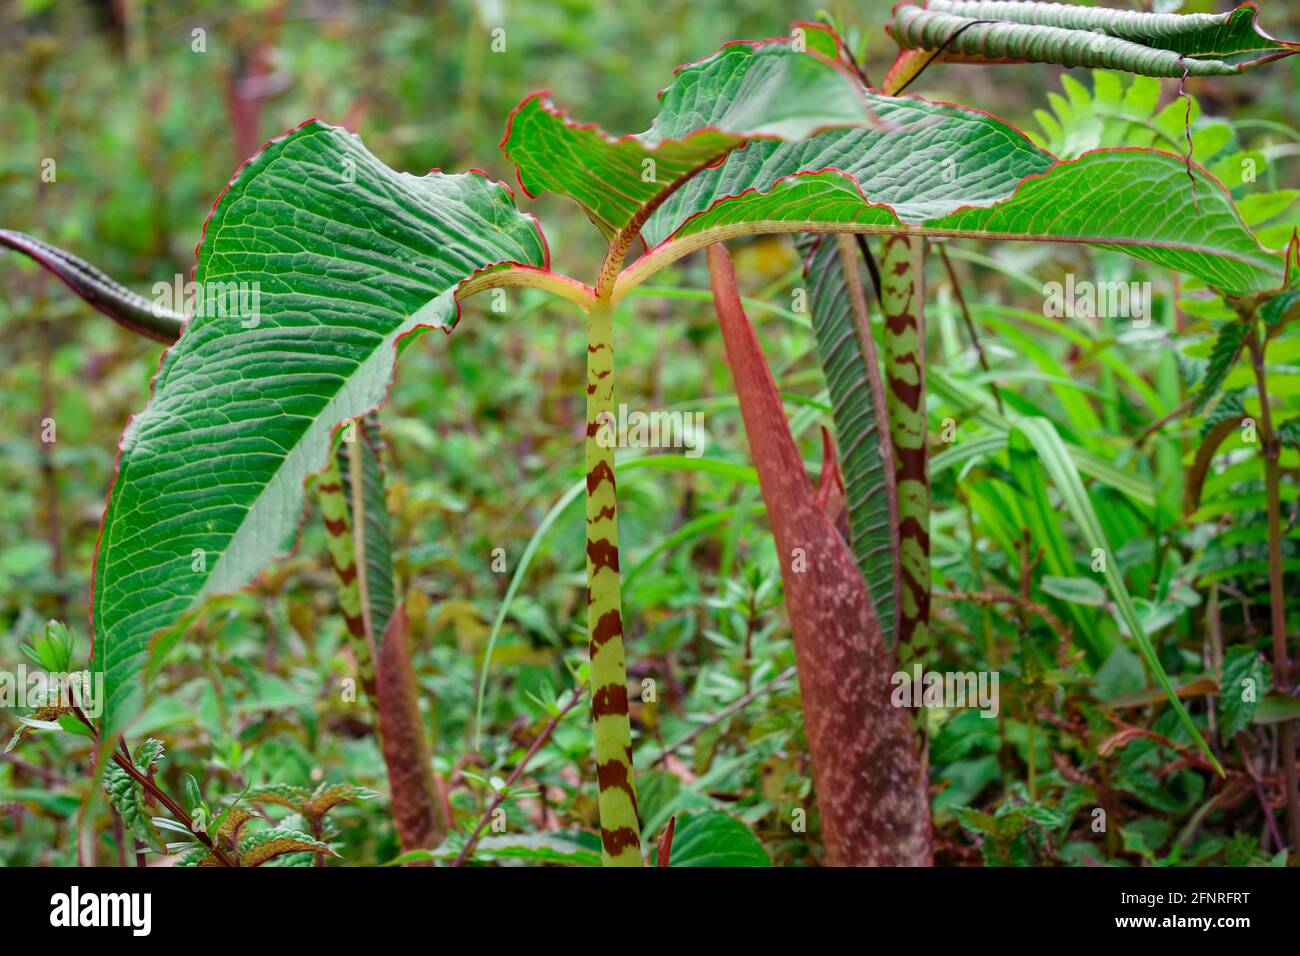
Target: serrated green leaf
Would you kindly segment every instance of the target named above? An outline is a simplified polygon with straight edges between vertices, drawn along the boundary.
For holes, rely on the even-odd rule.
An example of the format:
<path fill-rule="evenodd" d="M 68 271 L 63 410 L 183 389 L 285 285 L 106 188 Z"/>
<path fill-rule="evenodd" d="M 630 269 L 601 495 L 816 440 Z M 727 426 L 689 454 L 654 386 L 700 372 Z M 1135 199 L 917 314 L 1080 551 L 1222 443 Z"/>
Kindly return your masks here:
<path fill-rule="evenodd" d="M 818 53 L 797 50 L 788 37 L 778 41 L 728 44 L 712 56 L 681 68 L 672 84 L 660 94 L 660 112 L 647 132 L 614 138 L 591 126 L 573 124 L 540 93 L 524 100 L 512 114 L 502 148 L 517 168 L 520 183 L 531 196 L 551 191 L 574 198 L 605 235 L 613 237 L 642 215 L 677 182 L 715 161 L 737 146 L 754 139 L 800 140 L 826 128 L 860 125 L 871 119 L 859 82 L 847 70 Z M 826 33 L 810 26 L 809 33 Z"/>
<path fill-rule="evenodd" d="M 732 203 L 779 196 L 800 179 L 839 169 L 841 183 L 848 176 L 871 202 L 895 211 L 897 219 L 880 210 L 896 227 L 899 219 L 913 225 L 948 215 L 967 204 L 986 206 L 1010 195 L 1024 178 L 1047 172 L 1055 157 L 1033 146 L 1018 129 L 985 113 L 910 97 L 895 98 L 865 91 L 871 111 L 879 119 L 879 127 L 831 130 L 801 142 L 782 143 L 759 141 L 729 155 L 718 167 L 702 171 L 665 200 L 642 230 L 648 246 L 656 246 L 681 230 L 688 221 L 712 209 L 714 217 L 730 222 L 752 222 L 756 217 Z M 785 207 L 784 217 L 811 220 L 795 231 L 818 232 L 815 222 L 848 223 L 864 201 L 832 190 L 821 194 L 830 205 L 803 209 Z"/>
<path fill-rule="evenodd" d="M 972 810 L 968 808 L 954 807 L 952 811 L 962 825 L 973 833 L 988 836 L 998 833 L 998 824 L 996 818 L 991 814 L 985 812 Z"/>
<path fill-rule="evenodd" d="M 156 738 L 149 738 L 137 746 L 133 759 L 134 765 L 144 774 L 148 775 L 153 767 L 161 760 L 164 753 L 164 742 Z"/>
<path fill-rule="evenodd" d="M 118 812 L 127 828 L 137 839 L 156 852 L 165 853 L 166 847 L 145 806 L 142 789 L 126 771 L 114 763 L 106 767 L 104 774 L 104 787 L 112 805 Z"/>
<path fill-rule="evenodd" d="M 1260 306 L 1259 315 L 1268 327 L 1270 335 L 1275 335 L 1282 326 L 1300 316 L 1300 279 L 1294 279 L 1291 285 L 1266 301 Z"/>
<path fill-rule="evenodd" d="M 239 842 L 239 862 L 241 866 L 256 867 L 276 858 L 292 853 L 305 852 L 318 853 L 335 857 L 339 855 L 327 845 L 302 832 L 283 828 L 270 828 L 245 837 Z"/>
<path fill-rule="evenodd" d="M 323 782 L 311 795 L 309 800 L 303 805 L 302 811 L 308 818 L 319 818 L 332 809 L 344 803 L 372 799 L 380 796 L 377 792 L 364 787 L 348 784 L 332 784 Z"/>
<path fill-rule="evenodd" d="M 1214 343 L 1208 362 L 1206 371 L 1189 410 L 1189 414 L 1197 414 L 1218 391 L 1231 371 L 1244 344 L 1248 328 L 1246 323 L 1239 321 L 1232 321 L 1222 326 Z"/>
<path fill-rule="evenodd" d="M 304 787 L 283 783 L 273 783 L 250 787 L 244 795 L 244 799 L 250 802 L 275 804 L 300 812 L 312 798 L 312 791 Z"/>
<path fill-rule="evenodd" d="M 200 846 L 185 853 L 175 863 L 175 867 L 204 867 L 220 865 L 219 861 L 204 847 Z"/>
<path fill-rule="evenodd" d="M 1217 700 L 1221 742 L 1226 746 L 1234 735 L 1249 725 L 1271 685 L 1272 674 L 1270 665 L 1255 648 L 1247 646 L 1234 646 L 1224 650 L 1222 688 Z"/>

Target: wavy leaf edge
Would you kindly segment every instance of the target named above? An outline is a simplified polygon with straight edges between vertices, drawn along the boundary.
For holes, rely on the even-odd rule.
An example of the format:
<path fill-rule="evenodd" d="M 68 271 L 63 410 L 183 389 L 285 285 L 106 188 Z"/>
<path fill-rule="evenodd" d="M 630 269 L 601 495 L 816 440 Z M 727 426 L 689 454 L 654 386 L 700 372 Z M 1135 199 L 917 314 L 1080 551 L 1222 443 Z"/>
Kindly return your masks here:
<path fill-rule="evenodd" d="M 668 237 L 648 249 L 625 270 L 616 293 L 618 299 L 664 266 L 704 246 L 740 235 L 775 234 L 810 232 L 849 232 L 867 234 L 907 233 L 911 234 L 1013 241 L 1048 241 L 1098 245 L 1145 246 L 1196 251 L 1198 246 L 1095 238 L 1052 238 L 925 228 L 933 219 L 910 222 L 904 220 L 889 203 L 871 201 L 857 177 L 838 167 L 828 166 L 813 170 L 803 170 L 778 178 L 765 193 L 754 187 L 715 199 L 708 207 L 688 216 Z M 841 176 L 855 189 L 864 206 L 886 210 L 898 225 L 863 226 L 840 222 L 757 220 L 713 228 L 686 235 L 689 227 L 721 206 L 748 196 L 763 198 L 773 195 L 783 184 L 828 174 Z M 1071 159 L 1055 158 L 1047 169 L 1023 177 L 1012 192 L 986 206 L 966 204 L 956 207 L 940 220 L 966 212 L 985 212 L 1013 201 L 1028 182 L 1045 179 L 1057 169 L 1080 164 L 1093 155 L 1116 153 L 1163 156 L 1201 173 L 1210 184 L 1222 191 L 1242 230 L 1252 238 L 1262 257 L 1277 259 L 1276 288 L 1241 290 L 1250 293 L 1284 288 L 1289 250 L 1271 250 L 1260 245 L 1253 230 L 1244 222 L 1227 187 L 1206 169 L 1173 153 L 1152 147 L 1097 147 Z M 921 100 L 936 105 L 951 105 L 939 101 Z M 1242 263 L 1254 261 L 1238 258 Z M 907 98 L 923 99 L 909 94 Z"/>

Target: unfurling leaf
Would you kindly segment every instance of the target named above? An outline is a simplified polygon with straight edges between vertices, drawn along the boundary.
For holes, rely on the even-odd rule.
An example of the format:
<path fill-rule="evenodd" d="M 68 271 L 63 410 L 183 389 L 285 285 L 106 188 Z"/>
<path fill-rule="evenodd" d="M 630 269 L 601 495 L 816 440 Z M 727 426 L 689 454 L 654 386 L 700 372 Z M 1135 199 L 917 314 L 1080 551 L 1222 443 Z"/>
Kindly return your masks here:
<path fill-rule="evenodd" d="M 809 305 L 819 358 L 829 393 L 842 466 L 852 551 L 869 589 L 888 646 L 894 646 L 898 600 L 898 509 L 892 465 L 893 456 L 882 377 L 869 316 L 869 309 L 861 258 L 851 237 L 847 237 L 848 247 L 832 234 L 798 239 L 804 259 L 803 273 L 809 286 Z"/>
<path fill-rule="evenodd" d="M 184 320 L 182 315 L 160 307 L 128 289 L 82 259 L 23 233 L 0 229 L 0 246 L 6 246 L 26 255 L 60 278 L 65 284 L 99 311 L 133 331 L 169 344 L 179 336 Z"/>

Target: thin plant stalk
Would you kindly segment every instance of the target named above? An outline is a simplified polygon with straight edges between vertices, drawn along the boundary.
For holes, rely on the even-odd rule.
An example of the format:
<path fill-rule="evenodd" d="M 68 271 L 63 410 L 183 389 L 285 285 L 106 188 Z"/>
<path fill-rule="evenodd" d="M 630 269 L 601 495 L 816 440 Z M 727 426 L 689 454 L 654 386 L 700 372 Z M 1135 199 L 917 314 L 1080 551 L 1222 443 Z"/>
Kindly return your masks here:
<path fill-rule="evenodd" d="M 1274 431 L 1267 389 L 1265 362 L 1265 344 L 1257 338 L 1256 331 L 1253 327 L 1247 336 L 1260 404 L 1260 434 L 1265 467 L 1271 621 L 1273 644 L 1273 662 L 1276 683 L 1286 695 L 1290 693 L 1292 680 L 1286 633 L 1285 609 L 1286 599 L 1283 583 L 1282 528 L 1280 504 L 1280 459 L 1281 443 Z M 1300 851 L 1300 783 L 1297 779 L 1294 720 L 1280 723 L 1280 743 L 1287 798 L 1288 829 L 1293 852 Z"/>

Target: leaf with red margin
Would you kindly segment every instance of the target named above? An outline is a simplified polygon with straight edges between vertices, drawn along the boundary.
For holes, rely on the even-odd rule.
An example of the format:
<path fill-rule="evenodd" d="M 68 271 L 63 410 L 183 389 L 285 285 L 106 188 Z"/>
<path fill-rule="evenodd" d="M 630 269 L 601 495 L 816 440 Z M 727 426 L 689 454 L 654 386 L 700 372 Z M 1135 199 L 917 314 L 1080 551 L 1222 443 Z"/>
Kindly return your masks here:
<path fill-rule="evenodd" d="M 641 220 L 674 186 L 727 154 L 732 149 L 752 139 L 799 140 L 825 129 L 863 125 L 872 121 L 857 77 L 833 59 L 838 48 L 826 29 L 806 25 L 797 45 L 789 38 L 729 44 L 706 59 L 679 68 L 674 82 L 660 94 L 660 111 L 647 132 L 611 138 L 594 125 L 578 125 L 553 106 L 543 91 L 527 98 L 512 112 L 501 147 L 516 166 L 520 185 L 531 197 L 546 191 L 566 195 L 578 202 L 608 238 Z"/>
<path fill-rule="evenodd" d="M 774 177 L 780 170 L 765 166 L 771 185 L 762 182 L 735 195 L 720 197 L 681 224 L 663 241 L 630 266 L 620 283 L 628 286 L 690 251 L 733 237 L 766 233 L 851 231 L 861 233 L 906 233 L 939 237 L 1088 243 L 1114 249 L 1200 278 L 1228 295 L 1254 294 L 1278 288 L 1284 269 L 1283 255 L 1263 249 L 1239 215 L 1228 192 L 1205 171 L 1171 154 L 1145 149 L 1099 149 L 1026 177 L 1007 198 L 991 202 L 981 199 L 963 202 L 953 193 L 930 208 L 950 207 L 940 216 L 917 215 L 916 202 L 893 208 L 865 192 L 856 177 L 841 170 L 796 172 Z M 652 221 L 646 232 L 661 225 Z"/>
<path fill-rule="evenodd" d="M 537 266 L 548 262 L 544 241 L 533 219 L 518 212 L 508 189 L 477 173 L 410 175 L 387 168 L 345 130 L 312 120 L 270 143 L 237 173 L 215 204 L 198 249 L 194 279 L 205 291 L 205 308 L 186 323 L 181 339 L 163 357 L 147 408 L 130 422 L 122 440 L 117 477 L 108 499 L 95 566 L 92 615 L 96 666 L 105 672 L 104 739 L 137 713 L 143 697 L 142 670 L 150 637 L 210 595 L 237 590 L 292 543 L 304 508 L 304 480 L 325 464 L 335 427 L 385 402 L 399 340 L 424 327 L 451 331 L 457 319 L 456 288 L 475 271 L 504 260 Z"/>
<path fill-rule="evenodd" d="M 1276 289 L 1282 275 L 1282 257 L 1261 247 L 1221 185 L 1203 170 L 1179 157 L 1155 151 L 1093 151 L 1066 164 L 1031 143 L 1019 129 L 981 111 L 909 97 L 891 97 L 863 90 L 876 123 L 871 127 L 829 130 L 799 142 L 753 141 L 691 178 L 662 202 L 641 229 L 649 250 L 619 281 L 624 291 L 680 255 L 730 237 L 758 233 L 841 231 L 884 233 L 907 231 L 936 236 L 1099 243 L 1195 275 L 1231 295 Z"/>

